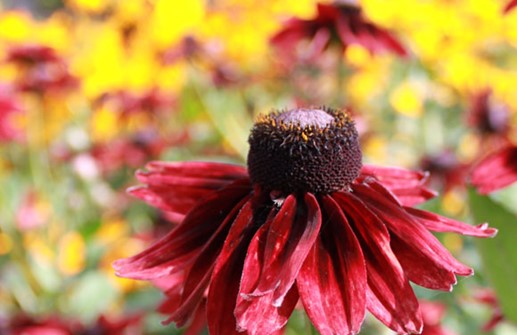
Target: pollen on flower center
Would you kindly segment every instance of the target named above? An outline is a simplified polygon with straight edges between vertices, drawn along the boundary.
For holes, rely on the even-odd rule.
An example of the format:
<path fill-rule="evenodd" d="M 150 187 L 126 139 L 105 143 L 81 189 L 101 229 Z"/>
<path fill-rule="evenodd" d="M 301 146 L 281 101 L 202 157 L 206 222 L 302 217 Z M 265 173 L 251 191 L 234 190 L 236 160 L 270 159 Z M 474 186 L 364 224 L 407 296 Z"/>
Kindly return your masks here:
<path fill-rule="evenodd" d="M 263 189 L 288 193 L 299 192 L 328 193 L 346 189 L 359 175 L 362 164 L 362 156 L 358 140 L 358 135 L 352 120 L 345 112 L 324 107 L 312 109 L 299 108 L 285 111 L 275 111 L 267 115 L 260 115 L 253 128 L 249 138 L 250 150 L 248 156 L 248 168 L 250 177 L 253 183 L 260 185 Z"/>

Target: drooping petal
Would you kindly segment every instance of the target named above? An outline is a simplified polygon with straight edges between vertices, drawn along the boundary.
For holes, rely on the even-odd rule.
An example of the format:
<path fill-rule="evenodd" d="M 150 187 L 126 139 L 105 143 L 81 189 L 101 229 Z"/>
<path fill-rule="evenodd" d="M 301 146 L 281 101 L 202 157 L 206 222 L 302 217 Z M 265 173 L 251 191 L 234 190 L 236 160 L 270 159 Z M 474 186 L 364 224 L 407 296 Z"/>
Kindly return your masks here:
<path fill-rule="evenodd" d="M 471 182 L 481 194 L 487 194 L 505 187 L 517 181 L 517 146 L 510 146 L 504 148 L 489 155 L 476 165 L 473 170 L 471 176 Z"/>
<path fill-rule="evenodd" d="M 428 180 L 429 174 L 424 172 L 410 170 L 394 167 L 383 167 L 365 164 L 361 170 L 361 175 L 357 181 L 361 182 L 371 176 L 376 179 L 385 187 L 394 194 L 399 202 L 406 206 L 413 206 L 424 202 L 432 198 L 436 197 L 437 193 L 429 189 L 425 186 Z"/>
<path fill-rule="evenodd" d="M 190 268 L 188 274 L 185 279 L 181 295 L 181 303 L 171 316 L 165 323 L 174 321 L 180 327 L 184 325 L 192 316 L 200 303 L 206 290 L 209 285 L 210 278 L 215 264 L 215 259 L 217 258 L 230 229 L 233 223 L 248 219 L 252 214 L 250 205 L 243 207 L 250 200 L 250 195 L 240 201 L 231 211 L 217 230 L 207 242 Z"/>
<path fill-rule="evenodd" d="M 138 186 L 128 189 L 129 193 L 164 211 L 178 215 L 185 215 L 195 204 L 198 201 L 208 194 L 225 186 L 239 179 L 247 179 L 246 169 L 242 166 L 220 163 L 196 162 L 152 162 L 146 165 L 146 171 L 138 171 L 136 175 L 138 179 L 145 186 Z"/>
<path fill-rule="evenodd" d="M 210 282 L 207 304 L 208 326 L 211 335 L 225 335 L 238 334 L 234 312 L 236 305 L 241 277 L 247 250 L 253 237 L 261 225 L 266 223 L 261 223 L 254 212 L 251 199 L 243 208 L 242 211 L 246 211 L 246 216 L 242 215 L 242 220 L 235 221 L 230 230 L 227 237 L 222 250 L 216 261 L 216 264 Z"/>
<path fill-rule="evenodd" d="M 391 235 L 391 247 L 409 280 L 420 286 L 430 289 L 446 291 L 452 291 L 453 287 L 457 282 L 455 274 L 451 271 L 438 264 L 435 262 L 429 261 L 428 257 L 400 239 L 397 235 Z"/>
<path fill-rule="evenodd" d="M 422 321 L 417 300 L 406 276 L 400 264 L 390 246 L 390 239 L 388 231 L 377 215 L 359 197 L 350 192 L 335 192 L 332 197 L 346 210 L 347 216 L 361 245 L 366 262 L 367 277 L 368 287 L 366 291 L 367 309 L 377 318 L 393 330 L 402 333 L 411 333 L 420 332 L 422 325 Z"/>
<path fill-rule="evenodd" d="M 251 335 L 273 334 L 280 331 L 284 328 L 298 301 L 299 297 L 296 285 L 293 285 L 287 293 L 281 303 L 278 307 L 274 305 L 274 297 L 273 292 L 257 297 L 253 297 L 245 299 L 241 296 L 238 297 L 236 308 L 234 312 L 237 322 L 237 330 L 244 331 Z"/>
<path fill-rule="evenodd" d="M 441 216 L 437 214 L 421 210 L 415 208 L 405 207 L 405 209 L 413 218 L 418 220 L 421 224 L 431 231 L 440 232 L 452 232 L 470 236 L 483 237 L 494 237 L 497 233 L 497 229 L 489 227 L 487 222 L 476 226 L 469 225 L 465 223 Z"/>
<path fill-rule="evenodd" d="M 367 285 L 365 263 L 360 246 L 345 216 L 333 199 L 327 195 L 323 200 L 325 229 L 321 232 L 321 237 L 313 246 L 298 276 L 297 285 L 301 295 L 303 304 L 311 321 L 322 335 L 331 334 L 354 334 L 358 332 L 364 319 L 366 308 L 366 298 L 365 294 Z"/>
<path fill-rule="evenodd" d="M 467 276 L 472 275 L 473 270 L 455 259 L 431 233 L 421 224 L 410 216 L 393 198 L 389 191 L 376 181 L 367 184 L 354 184 L 354 189 L 363 201 L 367 202 L 369 207 L 386 225 L 392 234 L 397 235 L 403 243 L 405 243 L 416 252 L 420 253 L 428 258 L 428 262 L 433 262 L 442 267 L 459 275 Z"/>
<path fill-rule="evenodd" d="M 304 196 L 304 204 L 297 204 L 294 195 L 290 195 L 283 204 L 268 230 L 264 247 L 263 266 L 259 280 L 255 290 L 248 296 L 259 296 L 274 291 L 274 306 L 280 306 L 284 297 L 294 283 L 299 270 L 318 235 L 321 224 L 321 213 L 316 198 L 309 193 Z M 246 277 L 249 272 L 245 269 L 242 281 L 246 282 Z M 246 294 L 246 291 L 241 291 L 241 294 Z M 252 257 L 256 256 L 247 254 Z"/>
<path fill-rule="evenodd" d="M 206 197 L 204 201 L 195 206 L 186 217 L 184 221 L 168 234 L 153 245 L 135 256 L 118 260 L 113 263 L 117 275 L 137 279 L 151 279 L 160 277 L 175 272 L 194 260 L 192 258 L 200 249 L 219 227 L 231 210 L 251 190 L 246 188 L 238 181 L 221 190 L 214 192 Z"/>

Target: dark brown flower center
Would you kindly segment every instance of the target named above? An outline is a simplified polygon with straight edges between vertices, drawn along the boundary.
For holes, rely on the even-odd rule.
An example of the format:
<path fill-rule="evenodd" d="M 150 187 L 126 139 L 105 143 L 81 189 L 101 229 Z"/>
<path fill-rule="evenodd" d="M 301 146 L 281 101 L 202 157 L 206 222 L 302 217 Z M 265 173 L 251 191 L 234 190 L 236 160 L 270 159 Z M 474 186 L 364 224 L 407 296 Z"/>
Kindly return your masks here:
<path fill-rule="evenodd" d="M 314 109 L 296 109 L 272 113 L 260 116 L 252 129 L 249 139 L 250 149 L 248 156 L 248 168 L 250 177 L 253 183 L 260 185 L 265 190 L 287 193 L 301 192 L 326 193 L 346 189 L 359 175 L 362 164 L 362 156 L 358 140 L 358 135 L 354 124 L 349 115 L 344 112 L 323 107 Z"/>

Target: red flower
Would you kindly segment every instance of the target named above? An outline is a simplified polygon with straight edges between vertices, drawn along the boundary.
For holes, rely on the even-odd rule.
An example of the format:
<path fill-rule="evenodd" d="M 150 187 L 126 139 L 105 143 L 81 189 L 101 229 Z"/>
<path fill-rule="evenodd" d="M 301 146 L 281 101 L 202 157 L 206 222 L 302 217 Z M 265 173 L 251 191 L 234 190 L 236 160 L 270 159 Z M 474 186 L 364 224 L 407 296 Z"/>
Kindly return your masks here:
<path fill-rule="evenodd" d="M 495 329 L 497 325 L 504 321 L 504 316 L 494 291 L 490 289 L 482 289 L 475 293 L 474 299 L 484 304 L 489 306 L 492 310 L 492 316 L 489 321 L 484 324 L 481 331 L 489 332 Z"/>
<path fill-rule="evenodd" d="M 178 292 L 169 322 L 182 326 L 205 304 L 208 326 L 211 334 L 274 334 L 282 330 L 299 299 L 312 322 L 321 334 L 353 334 L 359 332 L 367 310 L 393 330 L 403 333 L 422 331 L 422 317 L 410 281 L 431 289 L 450 291 L 456 282 L 456 275 L 472 275 L 472 269 L 458 262 L 429 231 L 452 232 L 483 237 L 492 236 L 497 232 L 485 224 L 475 227 L 425 211 L 409 207 L 432 197 L 433 193 L 424 186 L 426 174 L 395 168 L 363 166 L 355 124 L 345 112 L 323 109 L 296 109 L 260 117 L 253 128 L 249 140 L 248 169 L 231 164 L 194 162 L 180 163 L 153 162 L 148 165 L 148 171 L 138 173 L 138 179 L 146 185 L 130 189 L 131 193 L 169 213 L 184 217 L 183 221 L 167 235 L 140 254 L 114 263 L 118 276 L 147 280 L 183 273 L 185 278 L 170 284 L 168 292 Z"/>
<path fill-rule="evenodd" d="M 471 181 L 481 194 L 487 194 L 505 187 L 517 181 L 517 146 L 507 146 L 487 156 L 474 166 L 471 176 Z"/>
<path fill-rule="evenodd" d="M 454 152 L 449 150 L 445 150 L 439 153 L 423 157 L 420 163 L 420 167 L 424 170 L 430 172 L 430 181 L 431 185 L 434 185 L 445 192 L 447 192 L 457 187 L 464 186 L 468 171 L 468 165 L 460 162 Z"/>
<path fill-rule="evenodd" d="M 78 79 L 71 74 L 66 63 L 63 58 L 58 55 L 55 50 L 49 47 L 41 45 L 23 45 L 10 48 L 7 52 L 6 61 L 17 65 L 19 70 L 18 76 L 16 83 L 19 90 L 24 91 L 41 93 L 50 92 L 65 92 L 77 88 L 79 84 Z"/>
<path fill-rule="evenodd" d="M 419 300 L 420 305 L 422 313 L 423 321 L 424 325 L 422 335 L 454 335 L 454 333 L 443 328 L 441 324 L 442 318 L 444 317 L 446 310 L 446 305 L 438 302 L 434 302 L 422 300 Z"/>
<path fill-rule="evenodd" d="M 174 103 L 174 100 L 167 96 L 157 88 L 153 88 L 141 93 L 138 93 L 122 90 L 106 93 L 102 95 L 96 100 L 96 104 L 100 105 L 107 104 L 117 111 L 122 119 L 126 118 L 132 115 L 142 113 L 151 115 L 170 110 Z"/>
<path fill-rule="evenodd" d="M 14 335 L 87 335 L 91 334 L 104 335 L 142 334 L 141 315 L 133 315 L 116 319 L 102 315 L 92 325 L 86 325 L 76 320 L 65 319 L 55 316 L 40 318 L 27 315 L 17 315 L 5 322 L 0 322 L 0 333 Z"/>
<path fill-rule="evenodd" d="M 494 101 L 492 97 L 492 89 L 485 89 L 472 96 L 471 101 L 470 108 L 467 114 L 467 124 L 484 136 L 506 137 L 510 129 L 510 112 L 509 107 L 504 104 Z"/>
<path fill-rule="evenodd" d="M 517 0 L 510 0 L 506 5 L 503 10 L 503 13 L 506 14 L 510 12 L 513 8 L 517 6 Z"/>
<path fill-rule="evenodd" d="M 351 45 L 355 44 L 360 45 L 374 53 L 385 51 L 391 51 L 403 57 L 408 55 L 406 50 L 397 39 L 386 30 L 369 21 L 363 14 L 361 8 L 357 5 L 350 3 L 336 3 L 332 4 L 325 4 L 321 3 L 317 4 L 317 13 L 316 17 L 307 20 L 296 18 L 292 18 L 286 22 L 282 30 L 273 36 L 271 42 L 278 47 L 288 52 L 294 50 L 297 44 L 304 39 L 310 39 L 312 43 L 313 54 L 317 56 L 322 51 L 330 44 L 335 44 L 344 49 Z"/>
<path fill-rule="evenodd" d="M 16 127 L 14 118 L 16 114 L 21 113 L 21 108 L 19 104 L 15 99 L 13 90 L 7 85 L 0 84 L 0 141 L 4 141 L 21 140 L 23 137 L 21 130 Z"/>

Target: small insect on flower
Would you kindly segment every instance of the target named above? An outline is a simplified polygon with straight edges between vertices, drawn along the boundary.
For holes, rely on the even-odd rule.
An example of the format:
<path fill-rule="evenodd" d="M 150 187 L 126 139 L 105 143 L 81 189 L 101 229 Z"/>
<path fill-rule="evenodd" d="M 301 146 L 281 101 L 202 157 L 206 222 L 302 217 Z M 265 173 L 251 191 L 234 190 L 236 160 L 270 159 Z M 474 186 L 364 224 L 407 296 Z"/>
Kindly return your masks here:
<path fill-rule="evenodd" d="M 200 162 L 152 162 L 136 176 L 145 185 L 132 188 L 129 192 L 175 217 L 183 217 L 182 222 L 155 244 L 135 256 L 115 261 L 114 266 L 118 276 L 147 280 L 168 276 L 183 279 L 171 281 L 167 294 L 168 299 L 177 299 L 168 321 L 183 327 L 201 308 L 205 308 L 210 334 L 273 334 L 281 331 L 299 300 L 313 324 L 321 334 L 355 334 L 359 332 L 367 310 L 391 329 L 399 333 L 420 333 L 423 323 L 418 302 L 409 281 L 430 289 L 449 291 L 456 282 L 456 275 L 467 276 L 473 273 L 472 269 L 456 260 L 430 232 L 452 232 L 481 237 L 493 237 L 497 231 L 486 224 L 473 226 L 411 207 L 437 195 L 425 186 L 427 174 L 393 167 L 380 167 L 362 164 L 362 154 L 354 122 L 345 111 L 323 107 L 283 110 L 260 116 L 251 130 L 247 168 L 231 164 Z"/>

